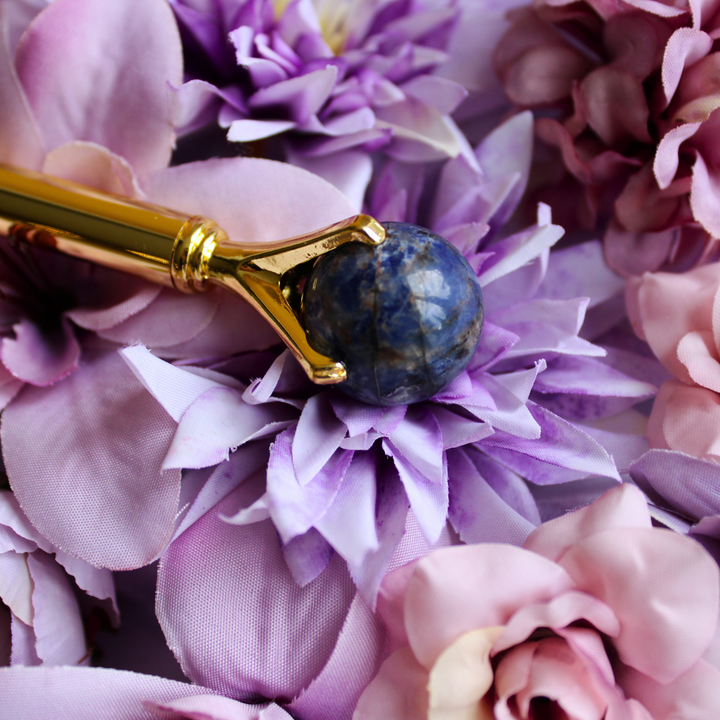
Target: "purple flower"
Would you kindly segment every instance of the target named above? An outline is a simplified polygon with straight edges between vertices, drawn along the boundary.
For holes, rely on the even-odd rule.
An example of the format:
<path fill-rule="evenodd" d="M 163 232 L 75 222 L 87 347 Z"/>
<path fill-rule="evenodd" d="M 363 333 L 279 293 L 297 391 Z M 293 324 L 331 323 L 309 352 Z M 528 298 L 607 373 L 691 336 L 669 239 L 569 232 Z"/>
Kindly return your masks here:
<path fill-rule="evenodd" d="M 249 305 L 222 292 L 187 296 L 70 259 L 18 245 L 14 250 L 0 237 L 0 399 L 3 405 L 2 448 L 10 484 L 29 521 L 54 545 L 96 566 L 127 570 L 151 562 L 172 538 L 182 497 L 180 471 L 160 469 L 176 424 L 145 392 L 115 350 L 138 341 L 171 360 L 225 355 L 277 343 L 277 336 Z M 182 82 L 182 54 L 175 18 L 164 0 L 104 2 L 100 0 L 55 0 L 33 18 L 15 48 L 3 43 L 18 37 L 9 24 L 13 16 L 0 12 L 0 162 L 42 171 L 109 191 L 212 217 L 230 233 L 247 241 L 267 241 L 304 233 L 354 214 L 351 204 L 331 186 L 299 169 L 268 161 L 241 158 L 167 167 L 175 138 L 171 123 L 168 84 Z M 273 197 L 287 197 L 278 211 Z M 52 478 L 52 502 L 48 497 L 48 478 Z"/>
<path fill-rule="evenodd" d="M 176 124 L 187 132 L 215 119 L 225 129 L 230 142 L 251 142 L 279 135 L 285 136 L 284 153 L 289 161 L 318 173 L 345 191 L 359 209 L 373 167 L 368 152 L 380 148 L 389 156 L 416 163 L 456 156 L 470 149 L 449 115 L 467 95 L 461 85 L 432 74 L 447 58 L 444 48 L 458 12 L 451 0 L 431 4 L 410 0 L 387 0 L 383 2 L 355 2 L 351 0 L 279 0 L 203 2 L 196 0 L 171 0 L 181 27 L 187 61 L 187 83 L 176 93 Z"/>
<path fill-rule="evenodd" d="M 233 378 L 233 362 L 217 363 L 202 371 L 169 365 L 139 346 L 121 351 L 139 378 L 179 424 L 162 468 L 202 469 L 217 466 L 188 513 L 194 517 L 213 498 L 224 497 L 267 459 L 267 488 L 254 503 L 233 513 L 227 521 L 241 525 L 271 518 L 282 540 L 286 560 L 297 582 L 304 586 L 322 573 L 334 550 L 344 558 L 355 582 L 370 605 L 404 530 L 409 506 L 428 545 L 437 542 L 449 518 L 463 542 L 500 541 L 521 543 L 541 518 L 526 481 L 542 486 L 598 475 L 619 481 L 618 468 L 622 470 L 648 447 L 643 437 L 600 429 L 591 425 L 652 395 L 656 388 L 614 367 L 619 364 L 632 365 L 627 353 L 606 350 L 578 336 L 588 305 L 599 306 L 622 290 L 623 281 L 602 265 L 598 244 L 574 247 L 551 255 L 549 250 L 562 234 L 542 206 L 535 226 L 499 240 L 489 229 L 509 216 L 524 188 L 532 142 L 532 119 L 525 113 L 499 128 L 476 151 L 477 171 L 462 157 L 449 161 L 440 176 L 431 213 L 432 225 L 466 254 L 484 290 L 486 321 L 480 345 L 468 369 L 428 402 L 389 408 L 366 405 L 333 389 L 318 389 L 298 378 L 296 365 L 282 353 L 259 378 L 248 383 L 248 369 Z M 414 220 L 422 177 L 393 166 L 380 177 L 376 194 L 385 204 L 377 213 L 381 218 Z M 249 441 L 275 437 L 267 455 L 266 444 Z M 581 286 L 594 297 L 576 297 Z M 186 390 L 181 396 L 173 390 L 180 385 Z"/>
<path fill-rule="evenodd" d="M 79 591 L 93 598 L 93 603 L 109 616 L 114 627 L 119 623 L 112 577 L 108 570 L 99 569 L 66 553 L 41 536 L 32 526 L 21 510 L 15 497 L 9 491 L 0 491 L 0 665 L 67 665 L 88 664 L 90 657 L 83 620 L 76 595 Z"/>

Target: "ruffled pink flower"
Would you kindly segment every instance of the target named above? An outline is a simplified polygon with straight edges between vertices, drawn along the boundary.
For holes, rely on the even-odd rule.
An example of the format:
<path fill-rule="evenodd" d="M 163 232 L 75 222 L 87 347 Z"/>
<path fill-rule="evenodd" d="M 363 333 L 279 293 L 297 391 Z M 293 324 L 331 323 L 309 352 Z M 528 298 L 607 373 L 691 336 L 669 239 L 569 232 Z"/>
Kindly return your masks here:
<path fill-rule="evenodd" d="M 353 0 L 229 1 L 209 3 L 192 0 L 171 1 L 182 30 L 187 62 L 188 82 L 177 91 L 177 124 L 185 131 L 217 121 L 231 142 L 249 143 L 273 137 L 284 139 L 278 150 L 292 163 L 318 173 L 341 188 L 360 209 L 372 168 L 371 152 L 378 149 L 390 156 L 417 163 L 450 158 L 470 149 L 449 115 L 467 95 L 461 84 L 436 76 L 433 71 L 445 61 L 448 34 L 458 15 L 452 1 L 426 3 L 421 1 L 359 2 Z M 269 151 L 264 141 L 262 153 Z"/>
<path fill-rule="evenodd" d="M 630 281 L 627 288 L 627 302 L 632 323 L 639 336 L 647 341 L 654 353 L 674 377 L 663 384 L 654 403 L 648 426 L 648 438 L 652 447 L 676 450 L 708 460 L 720 461 L 720 263 L 713 263 L 682 274 L 650 273 Z"/>
<path fill-rule="evenodd" d="M 567 227 L 595 227 L 598 222 L 605 231 L 605 253 L 611 266 L 624 274 L 635 274 L 671 263 L 686 267 L 696 263 L 708 252 L 708 239 L 720 236 L 720 223 L 717 216 L 719 159 L 716 140 L 720 115 L 714 111 L 720 106 L 715 81 L 720 54 L 712 51 L 720 30 L 720 17 L 716 0 L 694 0 L 689 3 L 634 0 L 615 2 L 538 0 L 532 7 L 514 11 L 512 27 L 499 43 L 495 55 L 496 67 L 510 99 L 521 107 L 544 108 L 536 130 L 542 139 L 559 150 L 567 175 L 545 169 L 546 200 L 558 209 L 560 221 Z"/>
<path fill-rule="evenodd" d="M 2 426 L 3 453 L 11 487 L 32 524 L 55 545 L 98 566 L 127 570 L 152 561 L 172 538 L 181 499 L 181 471 L 161 469 L 175 423 L 149 397 L 116 353 L 117 348 L 140 342 L 171 359 L 222 356 L 276 343 L 278 337 L 245 302 L 218 291 L 193 297 L 20 245 L 0 258 L 2 341 L 0 348 L 0 399 L 5 405 Z M 56 0 L 34 17 L 21 36 L 12 28 L 7 2 L 0 9 L 0 162 L 42 171 L 109 191 L 208 216 L 245 241 L 272 240 L 304 233 L 354 214 L 351 204 L 331 186 L 297 168 L 251 159 L 219 160 L 168 168 L 174 141 L 168 83 L 178 85 L 182 79 L 182 49 L 173 13 L 163 0 L 105 2 L 101 0 Z M 274 197 L 288 197 L 279 212 Z M 47 480 L 52 477 L 52 502 L 48 501 Z"/>
<path fill-rule="evenodd" d="M 0 665 L 70 665 L 89 664 L 90 656 L 84 623 L 76 595 L 80 592 L 86 594 L 110 619 L 114 627 L 119 623 L 112 577 L 108 570 L 99 569 L 66 553 L 41 536 L 32 526 L 21 510 L 15 497 L 9 491 L 0 491 Z"/>
<path fill-rule="evenodd" d="M 716 651 L 720 578 L 717 565 L 698 543 L 670 531 L 653 528 L 644 497 L 635 487 L 624 485 L 610 491 L 589 506 L 539 527 L 522 548 L 503 545 L 478 545 L 442 549 L 385 577 L 378 609 L 388 630 L 392 653 L 359 700 L 354 720 L 418 720 L 463 717 L 523 720 L 553 718 L 660 720 L 715 717 L 720 710 L 720 673 Z"/>

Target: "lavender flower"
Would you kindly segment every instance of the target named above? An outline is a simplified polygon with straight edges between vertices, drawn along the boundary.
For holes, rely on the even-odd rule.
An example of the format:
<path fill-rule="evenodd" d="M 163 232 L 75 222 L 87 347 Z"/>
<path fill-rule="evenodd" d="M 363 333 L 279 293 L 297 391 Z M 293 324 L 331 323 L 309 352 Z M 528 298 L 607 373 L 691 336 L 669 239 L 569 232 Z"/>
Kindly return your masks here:
<path fill-rule="evenodd" d="M 232 362 L 211 365 L 212 372 L 173 367 L 138 346 L 121 352 L 140 379 L 179 424 L 163 468 L 198 468 L 218 466 L 201 492 L 198 508 L 227 494 L 264 461 L 265 446 L 248 442 L 274 436 L 267 462 L 266 493 L 227 520 L 241 525 L 271 518 L 283 542 L 286 561 L 299 584 L 306 585 L 324 569 L 334 550 L 346 560 L 354 581 L 370 604 L 405 527 L 409 506 L 428 544 L 438 540 L 449 518 L 462 540 L 521 542 L 541 519 L 526 480 L 542 485 L 599 475 L 619 481 L 618 466 L 604 446 L 614 447 L 621 469 L 648 447 L 642 437 L 605 432 L 582 424 L 611 414 L 653 394 L 656 388 L 613 367 L 614 355 L 604 362 L 606 350 L 578 336 L 590 298 L 572 297 L 592 266 L 594 306 L 620 292 L 624 282 L 600 264 L 600 246 L 571 248 L 553 256 L 548 252 L 563 232 L 551 223 L 548 208 L 540 207 L 537 225 L 498 241 L 489 228 L 510 215 L 526 180 L 532 141 L 532 122 L 526 113 L 501 126 L 476 151 L 477 171 L 462 156 L 446 164 L 435 191 L 432 225 L 464 252 L 477 272 L 485 300 L 486 322 L 478 350 L 466 371 L 428 402 L 389 408 L 366 405 L 332 389 L 320 390 L 303 383 L 287 353 L 281 354 L 261 377 L 248 384 L 231 377 Z M 379 182 L 386 205 L 379 216 L 414 220 L 420 189 L 416 177 L 391 166 Z M 411 181 L 393 189 L 393 172 Z M 180 384 L 186 389 L 181 398 L 173 389 Z"/>
<path fill-rule="evenodd" d="M 225 0 L 215 3 L 192 0 L 171 0 L 184 37 L 187 83 L 176 92 L 177 125 L 188 132 L 216 119 L 231 142 L 251 142 L 284 135 L 284 154 L 290 161 L 323 176 L 345 191 L 359 209 L 372 168 L 369 152 L 380 148 L 388 156 L 416 163 L 453 157 L 464 151 L 472 157 L 466 142 L 449 115 L 467 95 L 460 84 L 435 76 L 432 72 L 448 57 L 443 50 L 457 13 L 452 0 L 430 4 L 413 0 L 383 0 L 377 3 L 352 0 Z"/>

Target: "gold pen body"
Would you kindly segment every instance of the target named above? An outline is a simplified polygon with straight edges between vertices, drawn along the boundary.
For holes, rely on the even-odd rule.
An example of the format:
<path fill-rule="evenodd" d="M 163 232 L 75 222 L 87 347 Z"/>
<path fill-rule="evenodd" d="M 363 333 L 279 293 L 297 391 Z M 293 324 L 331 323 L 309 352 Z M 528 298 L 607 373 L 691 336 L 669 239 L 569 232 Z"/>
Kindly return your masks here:
<path fill-rule="evenodd" d="M 219 285 L 248 301 L 270 322 L 314 382 L 323 384 L 340 382 L 347 376 L 344 366 L 315 350 L 310 344 L 296 310 L 298 276 L 292 272 L 345 242 L 356 241 L 376 245 L 384 241 L 385 229 L 371 217 L 360 215 L 307 235 L 274 243 L 243 246 L 230 242 L 225 232 L 212 220 L 101 192 L 85 186 L 33 172 L 0 165 L 0 233 L 13 235 L 30 243 L 173 287 L 185 292 L 203 291 L 211 285 Z"/>

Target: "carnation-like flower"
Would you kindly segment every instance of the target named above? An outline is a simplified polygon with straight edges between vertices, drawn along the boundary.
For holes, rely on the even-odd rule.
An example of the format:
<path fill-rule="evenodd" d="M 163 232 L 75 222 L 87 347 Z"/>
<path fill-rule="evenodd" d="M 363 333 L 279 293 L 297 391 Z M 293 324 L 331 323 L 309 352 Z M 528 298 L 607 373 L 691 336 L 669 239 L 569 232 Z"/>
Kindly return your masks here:
<path fill-rule="evenodd" d="M 461 85 L 432 74 L 447 57 L 444 48 L 457 12 L 452 2 L 324 0 L 274 0 L 204 3 L 193 0 L 172 0 L 183 34 L 188 82 L 177 93 L 177 124 L 191 130 L 216 117 L 231 142 L 251 142 L 282 134 L 287 141 L 283 149 L 289 161 L 316 172 L 343 189 L 359 210 L 372 169 L 369 152 L 380 148 L 388 155 L 416 163 L 452 157 L 469 148 L 449 115 L 467 94 Z"/>
<path fill-rule="evenodd" d="M 559 212 L 560 222 L 566 226 L 605 227 L 605 250 L 610 265 L 626 275 L 655 270 L 667 262 L 686 267 L 699 262 L 708 251 L 708 239 L 719 237 L 716 141 L 719 117 L 715 78 L 719 55 L 713 49 L 720 21 L 714 2 L 648 2 L 637 0 L 617 3 L 540 0 L 531 7 L 513 11 L 513 25 L 498 44 L 494 61 L 509 98 L 522 107 L 543 108 L 537 123 L 538 136 L 559 150 L 567 173 L 562 179 L 550 170 L 547 199 Z"/>
<path fill-rule="evenodd" d="M 0 310 L 2 317 L 0 356 L 0 398 L 4 406 L 1 444 L 11 487 L 32 524 L 55 545 L 98 566 L 124 570 L 151 562 L 172 538 L 181 499 L 181 473 L 160 469 L 175 427 L 172 419 L 152 401 L 116 353 L 117 348 L 139 342 L 172 359 L 223 356 L 278 342 L 270 327 L 242 300 L 220 292 L 190 296 L 105 270 L 1 238 L 0 243 Z M 137 3 L 120 0 L 109 6 L 102 0 L 55 0 L 32 19 L 15 48 L 0 47 L 0 93 L 5 107 L 0 119 L 0 161 L 58 176 L 104 190 L 211 217 L 244 241 L 269 240 L 305 233 L 353 214 L 351 204 L 331 186 L 299 169 L 277 163 L 248 159 L 220 160 L 167 169 L 174 141 L 168 84 L 182 82 L 182 53 L 175 17 L 164 0 Z M 8 13 L 0 15 L 0 43 L 11 37 Z M 271 198 L 288 196 L 279 211 Z M 53 478 L 52 502 L 48 502 L 48 478 Z"/>
<path fill-rule="evenodd" d="M 213 376 L 170 365 L 139 346 L 121 352 L 145 385 L 179 424 L 163 468 L 217 468 L 212 475 L 214 485 L 229 473 L 238 481 L 247 474 L 247 454 L 229 453 L 254 439 L 274 437 L 267 462 L 266 494 L 229 520 L 242 525 L 271 517 L 285 547 L 286 560 L 298 582 L 306 585 L 323 570 L 335 550 L 346 560 L 355 581 L 370 604 L 404 529 L 409 506 L 430 546 L 438 539 L 449 518 L 463 541 L 498 540 L 520 543 L 541 519 L 526 480 L 543 486 L 598 475 L 619 480 L 617 465 L 604 444 L 613 449 L 621 469 L 646 448 L 643 437 L 605 432 L 579 423 L 617 412 L 654 393 L 654 387 L 613 367 L 616 355 L 603 362 L 606 351 L 578 336 L 590 298 L 572 296 L 579 285 L 593 292 L 593 305 L 615 295 L 624 282 L 602 266 L 600 254 L 580 246 L 552 256 L 548 250 L 563 233 L 541 207 L 537 225 L 501 240 L 492 240 L 489 224 L 512 211 L 526 176 L 532 128 L 529 115 L 518 116 L 489 137 L 476 152 L 482 171 L 475 171 L 462 157 L 446 165 L 437 188 L 433 225 L 466 254 L 484 290 L 485 324 L 480 344 L 468 368 L 428 402 L 379 408 L 348 397 L 335 388 L 321 389 L 298 377 L 296 365 L 285 352 L 258 378 L 249 383 L 247 358 L 243 374 L 232 378 L 233 362 L 211 365 Z M 383 217 L 391 211 L 413 221 L 410 194 L 406 188 L 392 193 L 386 176 Z M 494 161 L 516 144 L 526 148 L 503 163 Z M 594 273 L 594 286 L 587 284 L 588 273 Z M 181 397 L 174 391 L 178 385 L 186 389 Z M 247 453 L 264 452 L 248 446 Z"/>
<path fill-rule="evenodd" d="M 90 655 L 85 626 L 76 595 L 83 592 L 117 627 L 118 619 L 112 576 L 108 570 L 99 569 L 64 552 L 39 534 L 24 515 L 12 493 L 2 489 L 0 493 L 0 665 L 77 665 L 90 663 Z"/>
<path fill-rule="evenodd" d="M 648 424 L 648 438 L 652 447 L 676 450 L 698 457 L 719 462 L 720 455 L 720 263 L 712 263 L 681 274 L 651 273 L 630 280 L 627 287 L 628 311 L 635 330 L 674 377 L 663 384 L 654 403 Z"/>
<path fill-rule="evenodd" d="M 698 543 L 671 531 L 653 528 L 644 497 L 634 486 L 624 485 L 609 491 L 589 506 L 540 526 L 522 548 L 494 543 L 442 549 L 385 577 L 378 606 L 389 634 L 392 653 L 358 702 L 354 720 L 413 719 L 460 717 L 538 720 L 561 717 L 595 720 L 625 717 L 646 720 L 712 717 L 720 710 L 720 672 L 712 647 L 717 638 L 720 577 L 716 563 Z"/>
<path fill-rule="evenodd" d="M 207 688 L 148 675 L 111 669 L 62 667 L 58 668 L 0 668 L 0 691 L 3 697 L 3 712 L 16 720 L 54 720 L 59 717 L 71 717 L 75 720 L 92 720 L 104 716 L 119 720 L 150 720 L 157 718 L 164 720 L 185 720 L 199 718 L 206 720 L 291 720 L 291 716 L 274 703 L 248 705 L 214 693 Z"/>

